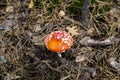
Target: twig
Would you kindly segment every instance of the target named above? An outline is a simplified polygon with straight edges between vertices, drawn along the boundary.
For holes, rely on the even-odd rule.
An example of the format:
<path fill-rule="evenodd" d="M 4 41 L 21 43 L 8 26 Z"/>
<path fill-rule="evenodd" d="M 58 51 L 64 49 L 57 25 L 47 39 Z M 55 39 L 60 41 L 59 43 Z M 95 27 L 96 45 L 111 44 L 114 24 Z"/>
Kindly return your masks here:
<path fill-rule="evenodd" d="M 85 37 L 81 40 L 80 39 L 80 44 L 84 46 L 108 46 L 113 44 L 114 43 L 118 44 L 120 42 L 120 38 L 115 38 L 117 37 L 112 36 L 109 38 L 102 41 L 95 40 L 90 38 L 90 37 L 87 36 Z"/>

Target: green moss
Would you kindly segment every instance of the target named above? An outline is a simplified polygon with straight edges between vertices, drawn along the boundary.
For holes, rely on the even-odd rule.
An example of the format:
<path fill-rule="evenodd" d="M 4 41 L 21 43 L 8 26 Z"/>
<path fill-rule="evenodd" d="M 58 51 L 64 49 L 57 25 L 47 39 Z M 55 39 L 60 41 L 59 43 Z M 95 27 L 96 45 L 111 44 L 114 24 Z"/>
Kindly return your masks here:
<path fill-rule="evenodd" d="M 70 13 L 77 14 L 81 13 L 82 5 L 83 7 L 83 1 L 85 0 L 71 0 L 70 2 L 71 4 L 68 9 Z"/>
<path fill-rule="evenodd" d="M 34 2 L 35 6 L 35 8 L 41 8 L 42 6 L 42 5 L 39 1 L 35 1 L 37 2 Z"/>
<path fill-rule="evenodd" d="M 63 0 L 49 0 L 56 6 L 58 6 L 62 1 Z"/>

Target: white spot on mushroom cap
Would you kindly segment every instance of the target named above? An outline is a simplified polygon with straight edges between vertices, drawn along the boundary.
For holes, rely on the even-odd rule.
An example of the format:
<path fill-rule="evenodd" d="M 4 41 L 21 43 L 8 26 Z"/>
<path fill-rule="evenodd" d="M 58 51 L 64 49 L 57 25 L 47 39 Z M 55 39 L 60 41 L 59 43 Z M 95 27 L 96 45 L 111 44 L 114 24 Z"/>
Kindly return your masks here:
<path fill-rule="evenodd" d="M 62 49 L 63 50 L 66 48 L 63 46 Z"/>

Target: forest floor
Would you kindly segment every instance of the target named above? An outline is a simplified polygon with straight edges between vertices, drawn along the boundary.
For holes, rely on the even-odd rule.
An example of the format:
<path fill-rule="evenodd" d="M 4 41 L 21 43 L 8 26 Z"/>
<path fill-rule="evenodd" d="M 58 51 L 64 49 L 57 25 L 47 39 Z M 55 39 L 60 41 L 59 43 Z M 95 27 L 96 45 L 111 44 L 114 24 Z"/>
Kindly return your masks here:
<path fill-rule="evenodd" d="M 82 9 L 83 3 L 78 0 L 33 0 L 19 0 L 1 0 L 0 3 L 0 80 L 120 80 L 120 0 L 91 0 L 88 15 L 88 23 L 82 23 L 83 19 Z M 73 38 L 73 44 L 71 48 L 61 53 L 62 57 L 59 57 L 58 54 L 47 49 L 44 43 L 44 39 L 48 34 L 58 30 L 67 31 Z M 82 0 L 80 1 L 86 1 Z"/>

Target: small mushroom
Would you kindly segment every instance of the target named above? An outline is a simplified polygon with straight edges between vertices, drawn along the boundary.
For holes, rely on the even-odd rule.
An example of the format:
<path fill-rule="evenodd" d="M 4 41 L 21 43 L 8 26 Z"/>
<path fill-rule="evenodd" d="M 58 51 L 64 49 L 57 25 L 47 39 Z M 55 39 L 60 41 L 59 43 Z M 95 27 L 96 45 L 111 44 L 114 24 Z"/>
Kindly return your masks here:
<path fill-rule="evenodd" d="M 47 35 L 44 41 L 44 42 L 46 46 L 49 50 L 54 52 L 59 53 L 63 52 L 69 49 L 70 49 L 71 45 L 72 47 L 73 41 L 72 36 L 68 33 L 64 31 L 59 31 L 61 30 L 57 31 L 51 33 Z"/>

